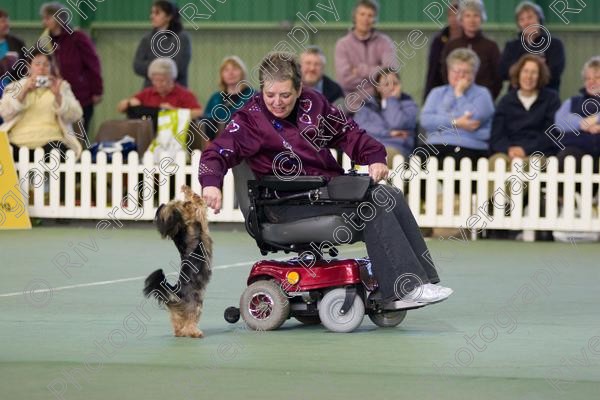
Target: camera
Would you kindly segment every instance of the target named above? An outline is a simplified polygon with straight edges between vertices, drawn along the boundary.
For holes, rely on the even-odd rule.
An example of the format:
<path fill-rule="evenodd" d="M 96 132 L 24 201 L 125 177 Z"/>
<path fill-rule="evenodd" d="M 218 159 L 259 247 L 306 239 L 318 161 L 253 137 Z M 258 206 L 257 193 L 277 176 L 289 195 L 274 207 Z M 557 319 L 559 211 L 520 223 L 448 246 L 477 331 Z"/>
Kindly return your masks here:
<path fill-rule="evenodd" d="M 37 76 L 36 79 L 36 88 L 49 87 L 49 77 L 47 76 Z"/>

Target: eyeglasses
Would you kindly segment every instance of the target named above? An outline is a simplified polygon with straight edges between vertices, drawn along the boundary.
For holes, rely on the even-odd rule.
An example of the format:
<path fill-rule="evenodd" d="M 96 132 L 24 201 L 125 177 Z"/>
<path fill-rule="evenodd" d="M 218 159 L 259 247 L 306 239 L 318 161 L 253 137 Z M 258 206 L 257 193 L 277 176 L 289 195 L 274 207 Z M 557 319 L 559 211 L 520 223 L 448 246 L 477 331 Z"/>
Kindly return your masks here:
<path fill-rule="evenodd" d="M 600 80 L 600 75 L 596 73 L 597 74 L 589 75 L 588 75 L 584 77 L 584 82 L 592 82 Z"/>
<path fill-rule="evenodd" d="M 450 71 L 451 72 L 458 75 L 460 74 L 469 75 L 473 73 L 473 70 L 471 69 L 467 69 L 451 68 Z"/>

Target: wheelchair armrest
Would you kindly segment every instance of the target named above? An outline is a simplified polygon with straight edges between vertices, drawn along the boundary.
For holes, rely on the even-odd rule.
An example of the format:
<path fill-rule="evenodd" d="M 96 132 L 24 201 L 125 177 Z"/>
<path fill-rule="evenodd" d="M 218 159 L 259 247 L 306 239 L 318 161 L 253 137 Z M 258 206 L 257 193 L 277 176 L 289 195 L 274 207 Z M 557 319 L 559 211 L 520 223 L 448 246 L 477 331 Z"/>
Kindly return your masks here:
<path fill-rule="evenodd" d="M 369 175 L 349 174 L 351 175 L 341 175 L 332 178 L 327 187 L 328 194 L 329 198 L 336 200 L 358 201 L 362 201 L 365 197 L 368 189 L 375 184 Z"/>
<path fill-rule="evenodd" d="M 264 187 L 269 189 L 287 192 L 294 192 L 311 190 L 326 186 L 327 182 L 323 176 L 299 176 L 289 180 L 282 180 L 276 176 L 265 176 L 255 182 L 258 187 Z"/>

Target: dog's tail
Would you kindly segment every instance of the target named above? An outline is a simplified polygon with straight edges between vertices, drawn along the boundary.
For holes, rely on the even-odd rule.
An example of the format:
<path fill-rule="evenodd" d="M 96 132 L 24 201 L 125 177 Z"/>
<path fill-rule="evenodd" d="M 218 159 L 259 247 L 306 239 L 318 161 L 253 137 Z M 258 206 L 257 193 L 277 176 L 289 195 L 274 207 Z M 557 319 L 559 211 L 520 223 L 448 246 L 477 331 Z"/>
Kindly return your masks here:
<path fill-rule="evenodd" d="M 145 297 L 150 297 L 152 296 L 156 298 L 159 304 L 166 304 L 178 302 L 180 300 L 177 294 L 178 288 L 168 283 L 165 275 L 162 269 L 158 269 L 152 273 L 146 278 L 143 292 Z"/>

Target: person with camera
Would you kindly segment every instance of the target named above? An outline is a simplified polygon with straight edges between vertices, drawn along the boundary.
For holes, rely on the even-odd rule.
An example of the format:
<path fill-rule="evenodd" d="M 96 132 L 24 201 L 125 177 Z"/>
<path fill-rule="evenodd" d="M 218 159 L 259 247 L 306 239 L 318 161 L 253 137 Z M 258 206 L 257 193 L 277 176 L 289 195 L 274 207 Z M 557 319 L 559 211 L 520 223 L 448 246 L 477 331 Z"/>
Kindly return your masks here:
<path fill-rule="evenodd" d="M 24 147 L 32 149 L 42 147 L 46 153 L 55 148 L 59 148 L 62 157 L 68 149 L 73 149 L 77 158 L 81 155 L 82 147 L 74 134 L 72 124 L 81 118 L 83 113 L 81 106 L 75 97 L 68 82 L 62 79 L 59 74 L 53 58 L 37 49 L 32 52 L 31 62 L 27 76 L 7 86 L 0 101 L 0 116 L 6 121 L 0 127 L 0 131 L 7 132 L 9 141 L 13 146 L 13 156 L 17 161 L 19 148 Z"/>

